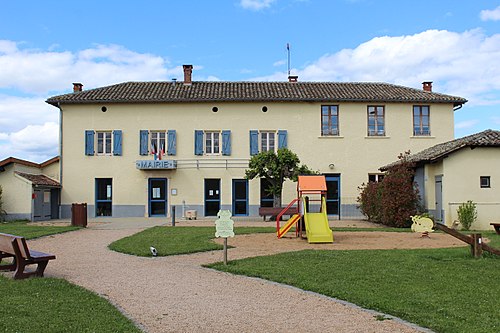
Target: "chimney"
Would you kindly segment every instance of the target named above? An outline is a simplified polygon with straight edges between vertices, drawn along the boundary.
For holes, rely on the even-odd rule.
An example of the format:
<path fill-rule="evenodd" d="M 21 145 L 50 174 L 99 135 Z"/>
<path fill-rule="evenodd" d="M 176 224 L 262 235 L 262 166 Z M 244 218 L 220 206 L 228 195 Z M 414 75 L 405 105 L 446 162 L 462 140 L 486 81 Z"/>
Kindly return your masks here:
<path fill-rule="evenodd" d="M 73 91 L 74 93 L 83 91 L 83 84 L 81 83 L 73 83 Z"/>
<path fill-rule="evenodd" d="M 425 81 L 423 82 L 422 83 L 424 92 L 425 91 L 432 92 L 432 81 Z"/>
<path fill-rule="evenodd" d="M 293 83 L 298 82 L 298 76 L 294 75 L 289 75 L 288 77 L 288 81 Z"/>
<path fill-rule="evenodd" d="M 183 65 L 184 75 L 184 85 L 191 85 L 192 83 L 192 74 L 193 66 L 191 65 Z"/>

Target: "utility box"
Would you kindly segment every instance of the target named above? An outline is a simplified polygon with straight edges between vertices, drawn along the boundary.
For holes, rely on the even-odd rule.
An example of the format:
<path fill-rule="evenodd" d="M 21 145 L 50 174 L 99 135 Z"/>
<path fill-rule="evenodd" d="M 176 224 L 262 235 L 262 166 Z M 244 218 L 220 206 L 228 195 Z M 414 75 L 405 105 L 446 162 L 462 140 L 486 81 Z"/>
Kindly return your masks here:
<path fill-rule="evenodd" d="M 73 203 L 71 209 L 71 225 L 74 226 L 83 227 L 87 227 L 87 203 L 83 203 L 79 204 L 77 203 Z"/>
<path fill-rule="evenodd" d="M 185 218 L 189 220 L 194 220 L 192 219 L 196 220 L 197 216 L 197 211 L 195 210 L 186 210 L 185 213 Z"/>

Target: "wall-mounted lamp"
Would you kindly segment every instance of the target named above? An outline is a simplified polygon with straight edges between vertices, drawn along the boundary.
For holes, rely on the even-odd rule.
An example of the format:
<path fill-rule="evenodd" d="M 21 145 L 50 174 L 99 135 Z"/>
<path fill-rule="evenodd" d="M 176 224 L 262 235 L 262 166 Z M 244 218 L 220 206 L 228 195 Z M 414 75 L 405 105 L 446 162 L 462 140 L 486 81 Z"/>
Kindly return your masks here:
<path fill-rule="evenodd" d="M 330 163 L 329 166 L 330 169 L 334 169 L 335 166 L 334 163 Z"/>

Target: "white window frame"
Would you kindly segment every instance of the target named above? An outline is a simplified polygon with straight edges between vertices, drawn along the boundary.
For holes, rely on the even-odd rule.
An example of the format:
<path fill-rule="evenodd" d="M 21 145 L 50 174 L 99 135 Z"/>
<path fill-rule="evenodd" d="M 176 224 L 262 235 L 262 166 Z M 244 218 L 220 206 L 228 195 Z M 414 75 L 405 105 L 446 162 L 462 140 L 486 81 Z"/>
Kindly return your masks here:
<path fill-rule="evenodd" d="M 369 173 L 368 176 L 369 183 L 371 181 L 377 182 L 381 182 L 385 176 L 385 174 L 381 173 Z M 370 176 L 375 178 L 375 180 L 370 180 Z"/>
<path fill-rule="evenodd" d="M 265 130 L 267 131 L 259 131 L 259 144 L 260 152 L 272 151 L 275 152 L 277 151 L 277 131 L 269 131 Z M 271 139 L 272 136 L 272 141 Z M 272 143 L 272 148 L 271 146 Z"/>
<path fill-rule="evenodd" d="M 208 131 L 204 131 L 204 151 L 206 155 L 221 155 L 221 147 L 222 149 L 221 140 L 221 131 L 219 130 L 212 130 Z M 207 144 L 210 143 L 210 145 Z"/>
<path fill-rule="evenodd" d="M 386 134 L 385 115 L 385 105 L 368 105 L 367 110 L 367 135 L 370 136 L 385 136 Z M 373 118 L 374 126 L 373 130 L 370 129 L 370 118 Z M 382 119 L 381 125 L 382 129 L 379 126 L 379 119 Z M 371 108 L 374 112 L 370 117 L 370 112 Z M 380 116 L 379 113 L 380 108 L 382 110 L 382 114 Z"/>
<path fill-rule="evenodd" d="M 151 147 L 153 143 L 156 143 L 156 149 L 159 151 L 161 148 L 161 144 L 163 144 L 163 149 L 166 150 L 166 131 L 164 130 L 150 130 L 149 133 L 149 138 L 150 138 L 149 142 L 149 146 L 148 148 L 151 153 Z"/>
<path fill-rule="evenodd" d="M 97 155 L 112 155 L 113 143 L 113 138 L 112 131 L 96 131 L 96 147 L 95 151 L 97 152 Z M 99 141 L 101 140 L 102 141 L 102 145 L 101 147 Z M 108 140 L 109 141 L 109 148 L 108 146 Z"/>

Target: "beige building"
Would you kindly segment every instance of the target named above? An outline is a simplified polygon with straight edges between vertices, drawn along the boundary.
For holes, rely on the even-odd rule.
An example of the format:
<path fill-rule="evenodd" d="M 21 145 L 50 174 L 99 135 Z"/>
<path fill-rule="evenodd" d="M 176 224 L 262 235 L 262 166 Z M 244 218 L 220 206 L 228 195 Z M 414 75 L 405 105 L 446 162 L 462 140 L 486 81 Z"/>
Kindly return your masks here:
<path fill-rule="evenodd" d="M 432 92 L 431 82 L 425 82 L 423 90 L 382 83 L 297 82 L 297 77 L 290 77 L 289 82 L 197 82 L 191 80 L 192 65 L 185 65 L 184 82 L 130 82 L 84 91 L 81 84 L 74 84 L 74 93 L 49 98 L 46 102 L 60 109 L 61 129 L 61 216 L 69 217 L 72 202 L 88 202 L 88 216 L 138 217 L 169 216 L 172 205 L 176 205 L 176 214 L 181 216 L 187 211 L 195 211 L 199 217 L 215 215 L 219 209 L 230 209 L 235 216 L 258 216 L 258 207 L 272 205 L 272 199 L 265 190 L 267 183 L 262 180 L 245 181 L 244 172 L 252 155 L 259 152 L 287 147 L 298 155 L 301 162 L 327 176 L 329 213 L 337 217 L 359 216 L 356 207 L 357 188 L 361 183 L 377 179 L 379 167 L 393 161 L 398 154 L 406 150 L 418 151 L 454 138 L 454 111 L 467 101 L 462 98 Z M 295 183 L 287 182 L 283 195 L 284 206 L 295 197 Z"/>
<path fill-rule="evenodd" d="M 463 203 L 470 200 L 476 203 L 478 217 L 470 229 L 483 230 L 491 230 L 490 222 L 500 222 L 500 188 L 498 182 L 500 178 L 500 131 L 488 130 L 479 133 L 436 145 L 410 156 L 409 160 L 416 163 L 416 173 L 415 180 L 418 185 L 421 197 L 425 207 L 434 216 L 435 220 L 450 226 L 458 220 L 457 209 Z"/>
<path fill-rule="evenodd" d="M 24 219 L 32 221 L 55 219 L 59 217 L 59 200 L 60 194 L 59 173 L 59 157 L 55 157 L 47 161 L 40 164 L 27 161 L 20 159 L 10 157 L 0 161 L 0 184 L 3 192 L 2 196 L 3 208 L 7 213 L 6 218 L 8 220 Z"/>

